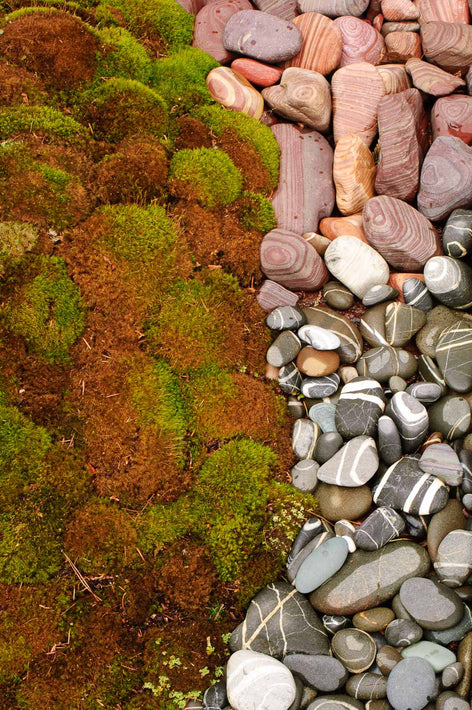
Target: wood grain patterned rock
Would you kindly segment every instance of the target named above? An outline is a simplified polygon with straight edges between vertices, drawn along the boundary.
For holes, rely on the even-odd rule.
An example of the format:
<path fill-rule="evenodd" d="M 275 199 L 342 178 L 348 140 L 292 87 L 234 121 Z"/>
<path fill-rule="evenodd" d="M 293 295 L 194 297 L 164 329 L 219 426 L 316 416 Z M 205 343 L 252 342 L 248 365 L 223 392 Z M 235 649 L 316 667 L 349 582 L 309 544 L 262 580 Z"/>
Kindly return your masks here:
<path fill-rule="evenodd" d="M 332 181 L 332 170 L 333 152 L 331 146 L 320 133 L 307 129 L 300 129 L 293 125 L 280 123 L 271 128 L 281 150 L 279 184 L 272 198 L 272 203 L 279 228 L 301 234 L 312 231 L 317 231 L 319 221 L 331 214 L 334 204 L 334 187 Z"/>
<path fill-rule="evenodd" d="M 265 64 L 249 58 L 238 58 L 231 63 L 231 68 L 243 76 L 253 84 L 263 87 L 271 86 L 279 81 L 282 74 L 282 69 Z"/>
<path fill-rule="evenodd" d="M 462 207 L 467 208 L 472 207 L 472 148 L 467 146 L 460 138 L 439 136 L 433 143 L 424 160 L 420 180 L 420 188 L 418 194 L 418 208 L 429 220 L 436 221 L 446 218 L 454 209 Z"/>
<path fill-rule="evenodd" d="M 369 0 L 299 0 L 299 4 L 300 12 L 305 13 L 314 11 L 331 17 L 348 16 L 348 15 L 358 17 L 364 13 L 369 4 Z"/>
<path fill-rule="evenodd" d="M 469 20 L 469 9 L 467 0 L 415 0 L 415 3 L 419 10 L 420 14 L 420 22 L 424 23 L 432 21 L 439 21 L 459 23 L 463 23 L 468 24 Z"/>
<path fill-rule="evenodd" d="M 378 66 L 377 69 L 383 81 L 386 94 L 395 94 L 409 89 L 411 85 L 409 77 L 403 64 L 387 64 Z"/>
<path fill-rule="evenodd" d="M 333 175 L 336 191 L 336 200 L 339 211 L 344 215 L 349 215 L 361 211 L 366 201 L 374 196 L 374 185 L 376 170 L 372 154 L 360 137 L 354 134 L 345 134 L 338 141 L 334 152 Z"/>
<path fill-rule="evenodd" d="M 263 283 L 258 294 L 255 296 L 260 306 L 264 311 L 269 312 L 276 308 L 286 306 L 295 306 L 300 298 L 297 295 L 276 282 L 269 279 L 266 279 Z"/>
<path fill-rule="evenodd" d="M 332 241 L 338 237 L 348 235 L 353 236 L 367 243 L 363 227 L 363 220 L 362 213 L 341 217 L 332 217 L 324 218 L 320 223 L 320 228 L 321 234 Z"/>
<path fill-rule="evenodd" d="M 407 271 L 419 271 L 430 258 L 440 252 L 437 233 L 433 226 L 426 217 L 406 203 L 393 197 L 379 196 L 373 198 L 367 202 L 363 210 L 364 228 L 368 242 L 395 268 Z"/>
<path fill-rule="evenodd" d="M 314 12 L 306 12 L 292 20 L 302 34 L 303 44 L 301 51 L 297 56 L 286 63 L 286 67 L 291 66 L 317 71 L 326 76 L 339 66 L 342 52 L 342 37 L 340 29 L 334 22 L 324 15 Z"/>
<path fill-rule="evenodd" d="M 466 85 L 465 81 L 459 77 L 453 75 L 429 63 L 416 58 L 411 58 L 406 63 L 406 69 L 412 79 L 413 85 L 418 89 L 435 96 L 446 96 L 452 93 L 458 88 Z"/>
<path fill-rule="evenodd" d="M 420 24 L 418 22 L 399 21 L 395 22 L 385 22 L 382 26 L 381 33 L 384 37 L 391 32 L 400 31 L 404 31 L 419 32 L 420 28 Z"/>
<path fill-rule="evenodd" d="M 422 54 L 421 40 L 418 34 L 412 32 L 396 31 L 388 34 L 385 38 L 388 58 L 390 62 L 406 62 L 409 58 L 414 57 L 420 58 Z"/>
<path fill-rule="evenodd" d="M 341 31 L 343 43 L 342 48 L 342 54 L 340 64 L 341 67 L 352 63 L 364 61 L 376 65 L 382 61 L 386 54 L 385 42 L 382 36 L 375 28 L 364 21 L 352 16 L 343 16 L 334 20 Z"/>
<path fill-rule="evenodd" d="M 262 95 L 267 104 L 279 114 L 295 122 L 300 123 L 319 131 L 327 131 L 331 118 L 331 93 L 329 83 L 323 75 L 312 70 L 290 67 L 284 71 L 279 84 L 263 90 Z"/>
<path fill-rule="evenodd" d="M 415 20 L 419 18 L 420 13 L 418 9 L 411 0 L 382 0 L 381 5 L 381 10 L 385 19 L 390 21 L 407 20 Z"/>
<path fill-rule="evenodd" d="M 378 105 L 380 100 L 386 93 L 382 78 L 374 66 L 366 62 L 358 62 L 337 70 L 332 78 L 333 114 L 333 127 L 335 144 L 345 134 L 357 134 L 368 147 L 377 133 L 377 125 Z"/>
<path fill-rule="evenodd" d="M 427 60 L 448 71 L 456 72 L 458 70 L 465 72 L 472 63 L 472 26 L 460 23 L 444 22 L 427 22 L 421 26 L 421 35 L 424 54 Z"/>
<path fill-rule="evenodd" d="M 374 249 L 369 245 L 351 236 L 346 235 L 339 237 L 330 244 L 324 256 L 326 265 L 332 275 L 347 287 L 361 300 L 371 286 L 381 283 L 387 283 L 389 276 L 389 267 L 384 258 Z"/>
<path fill-rule="evenodd" d="M 380 155 L 378 162 L 375 183 L 375 190 L 379 195 L 383 194 L 407 201 L 413 199 L 418 189 L 420 177 L 420 169 L 423 157 L 423 153 L 420 141 L 420 136 L 424 121 L 424 112 L 422 99 L 417 89 L 409 89 L 402 92 L 383 97 L 379 102 L 378 115 Z"/>
<path fill-rule="evenodd" d="M 254 0 L 253 5 L 259 10 L 279 17 L 286 20 L 293 20 L 293 18 L 297 16 L 297 0 Z"/>
<path fill-rule="evenodd" d="M 438 99 L 435 103 L 431 112 L 431 121 L 433 136 L 433 140 L 440 136 L 453 136 L 459 138 L 469 145 L 472 141 L 472 97 L 463 95 L 453 95 Z"/>
<path fill-rule="evenodd" d="M 212 56 L 220 63 L 228 63 L 235 58 L 234 54 L 225 49 L 223 42 L 223 35 L 225 26 L 230 17 L 239 11 L 252 9 L 251 3 L 246 0 L 216 0 L 216 1 L 206 5 L 196 15 L 194 27 L 193 46 L 203 50 Z"/>
<path fill-rule="evenodd" d="M 302 290 L 315 290 L 323 285 L 328 280 L 328 274 L 322 258 L 316 252 L 302 237 L 295 233 L 280 229 L 276 229 L 268 233 L 261 242 L 261 269 L 270 279 L 288 288 Z"/>
<path fill-rule="evenodd" d="M 240 650 L 230 656 L 227 667 L 227 690 L 228 700 L 233 708 L 237 710 L 249 710 L 256 707 L 260 710 L 287 710 L 293 702 L 296 696 L 296 684 L 291 672 L 279 661 L 269 656 L 249 650 Z"/>
<path fill-rule="evenodd" d="M 262 96 L 244 77 L 228 67 L 216 67 L 209 72 L 206 79 L 207 86 L 213 99 L 217 102 L 230 109 L 244 113 L 256 119 L 261 117 L 264 107 L 264 102 Z"/>
<path fill-rule="evenodd" d="M 251 58 L 274 64 L 283 62 L 296 56 L 300 51 L 302 44 L 302 36 L 297 27 L 291 22 L 265 12 L 251 9 L 239 12 L 232 15 L 226 24 L 223 35 L 223 45 L 228 51 L 246 55 Z"/>

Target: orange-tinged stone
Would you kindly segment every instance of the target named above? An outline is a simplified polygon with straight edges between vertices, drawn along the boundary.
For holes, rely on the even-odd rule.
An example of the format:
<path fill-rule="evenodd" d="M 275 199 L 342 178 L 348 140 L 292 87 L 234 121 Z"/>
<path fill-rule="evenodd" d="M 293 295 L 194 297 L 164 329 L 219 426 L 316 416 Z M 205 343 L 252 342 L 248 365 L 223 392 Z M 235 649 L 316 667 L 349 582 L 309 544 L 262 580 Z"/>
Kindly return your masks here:
<path fill-rule="evenodd" d="M 296 364 L 300 371 L 308 376 L 316 377 L 328 375 L 334 373 L 339 366 L 340 362 L 339 355 L 334 351 L 324 351 L 316 350 L 309 346 L 303 348 L 298 354 Z"/>
<path fill-rule="evenodd" d="M 339 211 L 344 215 L 354 214 L 361 211 L 366 201 L 374 196 L 374 185 L 376 170 L 372 154 L 361 138 L 353 134 L 345 134 L 339 140 L 334 151 L 333 175 L 336 191 L 336 200 Z"/>
<path fill-rule="evenodd" d="M 412 57 L 421 58 L 422 54 L 422 49 L 420 37 L 417 33 L 406 31 L 397 31 L 389 33 L 385 38 L 385 41 L 388 53 L 388 58 L 390 62 L 405 62 Z"/>
<path fill-rule="evenodd" d="M 320 230 L 323 236 L 332 241 L 333 240 L 340 236 L 353 236 L 366 243 L 367 243 L 363 227 L 363 216 L 361 212 L 344 217 L 334 217 L 324 218 L 320 223 Z"/>
<path fill-rule="evenodd" d="M 261 116 L 264 108 L 264 102 L 261 94 L 241 75 L 228 67 L 216 67 L 209 72 L 206 79 L 207 86 L 213 99 L 217 102 L 230 109 L 244 113 L 258 120 Z"/>
<path fill-rule="evenodd" d="M 420 12 L 419 10 L 411 0 L 382 0 L 381 5 L 382 13 L 385 19 L 389 21 L 410 20 L 415 20 L 419 18 Z"/>
<path fill-rule="evenodd" d="M 356 134 L 369 147 L 377 132 L 377 125 L 378 105 L 380 100 L 386 93 L 383 81 L 376 67 L 366 62 L 357 62 L 341 68 L 334 73 L 331 84 L 332 88 L 333 108 L 333 129 L 335 144 L 344 134 Z"/>
<path fill-rule="evenodd" d="M 248 10 L 252 9 L 252 5 L 246 0 L 218 0 L 208 4 L 201 8 L 195 18 L 193 44 L 193 46 L 198 48 L 206 52 L 215 58 L 219 63 L 228 63 L 236 56 L 232 53 L 227 51 L 223 44 L 223 33 L 227 22 L 232 15 L 243 10 Z"/>
<path fill-rule="evenodd" d="M 403 64 L 385 64 L 377 67 L 377 70 L 381 77 L 384 84 L 386 94 L 388 95 L 402 92 L 410 88 L 411 85 L 409 77 Z"/>
<path fill-rule="evenodd" d="M 277 67 L 273 66 L 248 58 L 238 58 L 231 63 L 231 68 L 246 78 L 250 83 L 263 87 L 267 87 L 277 83 L 282 75 L 283 70 Z"/>
<path fill-rule="evenodd" d="M 303 43 L 301 52 L 285 64 L 286 67 L 297 67 L 314 70 L 326 76 L 339 66 L 342 53 L 342 33 L 334 21 L 325 16 L 315 12 L 306 12 L 293 19 L 293 23 L 297 26 L 303 36 Z"/>
<path fill-rule="evenodd" d="M 388 282 L 388 285 L 394 287 L 398 292 L 397 301 L 405 302 L 403 294 L 403 284 L 407 279 L 412 278 L 416 278 L 424 283 L 425 279 L 422 273 L 403 273 L 391 272 Z"/>
<path fill-rule="evenodd" d="M 419 11 L 420 15 L 419 19 L 421 23 L 433 21 L 441 21 L 468 24 L 470 20 L 468 0 L 415 0 L 415 4 Z"/>

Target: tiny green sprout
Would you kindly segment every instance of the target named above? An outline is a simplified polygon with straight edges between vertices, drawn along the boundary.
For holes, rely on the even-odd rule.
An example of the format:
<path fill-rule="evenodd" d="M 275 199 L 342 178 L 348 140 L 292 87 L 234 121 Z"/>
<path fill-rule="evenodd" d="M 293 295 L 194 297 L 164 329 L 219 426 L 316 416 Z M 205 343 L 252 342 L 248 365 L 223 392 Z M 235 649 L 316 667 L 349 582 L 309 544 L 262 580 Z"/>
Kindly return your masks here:
<path fill-rule="evenodd" d="M 204 667 L 204 668 L 199 669 L 199 673 L 202 678 L 203 678 L 210 674 L 210 671 L 208 667 Z"/>

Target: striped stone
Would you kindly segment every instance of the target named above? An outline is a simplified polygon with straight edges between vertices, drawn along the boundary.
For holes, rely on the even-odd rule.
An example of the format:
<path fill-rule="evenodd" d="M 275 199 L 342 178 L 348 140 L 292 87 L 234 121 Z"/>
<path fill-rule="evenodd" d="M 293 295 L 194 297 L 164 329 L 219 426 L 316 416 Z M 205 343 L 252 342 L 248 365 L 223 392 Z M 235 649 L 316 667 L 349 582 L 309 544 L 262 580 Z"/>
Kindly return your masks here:
<path fill-rule="evenodd" d="M 381 33 L 384 37 L 388 34 L 392 32 L 398 31 L 402 31 L 419 32 L 420 28 L 420 24 L 418 22 L 410 21 L 389 21 L 383 23 L 381 29 L 380 28 Z"/>
<path fill-rule="evenodd" d="M 437 21 L 422 23 L 421 30 L 421 37 L 424 54 L 426 59 L 446 70 L 454 73 L 458 70 L 465 72 L 472 63 L 472 26 L 460 23 Z"/>
<path fill-rule="evenodd" d="M 399 432 L 402 446 L 402 451 L 407 454 L 415 452 L 421 445 L 426 438 L 428 433 L 429 422 L 427 409 L 421 402 L 406 392 L 402 391 L 394 394 L 386 410 L 386 415 L 391 417 L 395 424 Z"/>
<path fill-rule="evenodd" d="M 256 299 L 260 306 L 264 311 L 269 312 L 276 308 L 286 306 L 295 306 L 299 300 L 298 296 L 273 280 L 267 279 L 263 283 L 258 294 L 256 295 Z"/>
<path fill-rule="evenodd" d="M 369 0 L 299 0 L 299 7 L 301 13 L 314 12 L 320 13 L 330 17 L 347 16 L 353 16 L 358 17 L 364 13 L 369 4 Z"/>
<path fill-rule="evenodd" d="M 433 308 L 433 303 L 431 295 L 425 285 L 420 279 L 412 277 L 405 280 L 403 284 L 403 295 L 405 303 L 417 309 L 427 312 Z"/>
<path fill-rule="evenodd" d="M 446 96 L 452 93 L 458 88 L 466 85 L 465 81 L 459 77 L 453 75 L 429 63 L 416 58 L 412 58 L 407 61 L 405 66 L 407 71 L 411 77 L 413 85 L 418 89 L 434 96 Z"/>
<path fill-rule="evenodd" d="M 318 132 L 306 129 L 300 129 L 290 123 L 273 125 L 271 129 L 281 150 L 279 184 L 272 198 L 272 202 L 279 229 L 291 231 L 300 235 L 312 231 L 317 231 L 319 222 L 322 218 L 330 216 L 334 205 L 334 188 L 332 180 L 333 151 L 326 139 Z"/>
<path fill-rule="evenodd" d="M 438 477 L 448 485 L 453 486 L 457 486 L 461 484 L 463 477 L 463 471 L 461 463 L 457 454 L 448 444 L 442 443 L 432 444 L 423 452 L 419 461 L 420 468 L 426 473 L 434 475 Z"/>
<path fill-rule="evenodd" d="M 333 173 L 333 178 L 336 190 L 336 200 L 339 211 L 344 215 L 350 215 L 361 211 L 366 201 L 374 196 L 374 186 L 376 170 L 372 154 L 360 137 L 354 134 L 344 134 L 338 141 L 334 152 Z"/>
<path fill-rule="evenodd" d="M 322 259 L 314 249 L 299 235 L 282 229 L 276 229 L 268 233 L 262 241 L 260 251 L 262 271 L 272 280 L 290 289 L 309 290 L 316 290 L 328 280 L 328 274 Z"/>
<path fill-rule="evenodd" d="M 302 376 L 297 366 L 293 363 L 289 363 L 289 364 L 280 368 L 278 379 L 279 386 L 284 393 L 291 395 L 296 395 L 301 393 Z"/>
<path fill-rule="evenodd" d="M 268 315 L 265 322 L 268 328 L 276 331 L 293 330 L 297 330 L 305 324 L 305 318 L 303 312 L 299 309 L 289 305 L 277 307 Z"/>
<path fill-rule="evenodd" d="M 448 307 L 463 310 L 472 307 L 472 269 L 466 264 L 459 260 L 444 256 L 437 256 L 429 260 L 425 266 L 424 273 L 426 285 L 435 298 Z"/>
<path fill-rule="evenodd" d="M 388 507 L 379 507 L 368 516 L 357 529 L 355 535 L 355 540 L 357 547 L 363 550 L 371 551 L 379 549 L 383 547 L 389 542 L 400 535 L 403 531 L 405 527 L 405 523 L 402 517 L 394 510 Z"/>
<path fill-rule="evenodd" d="M 357 487 L 363 485 L 375 475 L 379 465 L 378 455 L 375 440 L 369 436 L 357 436 L 348 441 L 336 454 L 318 469 L 318 480 L 329 484 L 347 487 Z"/>
<path fill-rule="evenodd" d="M 346 686 L 346 691 L 350 696 L 363 701 L 373 701 L 382 699 L 386 697 L 387 678 L 377 673 L 367 672 L 349 677 Z"/>
<path fill-rule="evenodd" d="M 453 136 L 459 138 L 469 145 L 472 141 L 472 96 L 458 95 L 453 95 L 441 98 L 436 101 L 431 112 L 431 122 L 433 134 L 433 140 L 440 136 Z"/>
<path fill-rule="evenodd" d="M 364 207 L 363 214 L 364 228 L 368 242 L 381 254 L 392 267 L 403 271 L 421 271 L 428 260 L 440 251 L 437 232 L 433 226 L 426 217 L 404 201 L 388 196 L 377 196 L 368 201 Z"/>
<path fill-rule="evenodd" d="M 438 221 L 448 217 L 453 210 L 461 207 L 468 208 L 472 207 L 472 147 L 467 146 L 461 139 L 450 136 L 441 136 L 436 138 L 428 152 L 423 163 L 420 179 L 420 188 L 417 196 L 418 208 L 430 221 Z"/>
<path fill-rule="evenodd" d="M 417 369 L 417 361 L 414 355 L 405 350 L 388 346 L 380 346 L 371 349 L 359 359 L 356 365 L 357 370 L 360 376 L 366 376 L 371 377 L 382 383 L 387 382 L 392 376 L 397 375 L 407 379 L 413 375 Z"/>
<path fill-rule="evenodd" d="M 334 280 L 331 280 L 323 286 L 322 294 L 328 306 L 337 310 L 349 310 L 352 306 L 354 302 L 354 297 L 350 290 L 338 281 Z"/>
<path fill-rule="evenodd" d="M 410 88 L 411 84 L 407 73 L 403 64 L 387 64 L 378 66 L 377 70 L 381 77 L 384 84 L 385 92 L 387 95 L 401 92 Z"/>
<path fill-rule="evenodd" d="M 356 134 L 369 147 L 377 132 L 378 103 L 385 94 L 385 88 L 381 77 L 374 66 L 366 62 L 359 62 L 337 69 L 332 78 L 333 114 L 333 128 L 335 144 L 345 134 Z"/>
<path fill-rule="evenodd" d="M 433 21 L 439 21 L 469 24 L 469 8 L 467 0 L 414 0 L 420 12 L 420 22 L 425 23 Z"/>
<path fill-rule="evenodd" d="M 388 346 L 385 329 L 385 317 L 387 305 L 386 303 L 380 303 L 366 310 L 362 317 L 359 325 L 361 334 L 365 341 L 373 347 L 384 346 Z"/>
<path fill-rule="evenodd" d="M 331 331 L 314 325 L 303 325 L 298 331 L 297 336 L 304 342 L 319 350 L 337 350 L 341 344 L 339 337 Z"/>
<path fill-rule="evenodd" d="M 261 116 L 264 108 L 263 96 L 241 75 L 228 67 L 215 67 L 210 71 L 206 78 L 206 84 L 211 95 L 214 100 L 227 108 L 244 113 L 258 120 Z"/>
<path fill-rule="evenodd" d="M 261 710 L 287 710 L 293 702 L 296 696 L 296 685 L 292 674 L 281 662 L 267 655 L 249 650 L 240 650 L 230 656 L 227 666 L 226 675 L 226 684 L 228 700 L 232 707 L 241 709 L 255 706 Z"/>
<path fill-rule="evenodd" d="M 385 43 L 381 34 L 371 25 L 353 16 L 344 16 L 336 19 L 335 22 L 341 31 L 343 43 L 340 66 L 346 66 L 353 63 L 363 61 L 376 65 L 382 61 L 386 54 Z"/>
<path fill-rule="evenodd" d="M 421 310 L 405 304 L 396 302 L 387 304 L 385 314 L 385 330 L 387 343 L 392 346 L 396 347 L 400 347 L 407 344 L 411 339 L 424 325 L 426 321 L 426 314 Z"/>
<path fill-rule="evenodd" d="M 455 530 L 448 533 L 440 543 L 434 567 L 435 571 L 442 583 L 450 587 L 458 587 L 465 584 L 472 570 L 472 531 L 468 530 Z"/>
<path fill-rule="evenodd" d="M 435 356 L 442 374 L 447 385 L 456 392 L 465 393 L 472 390 L 472 326 L 470 322 L 461 319 L 459 322 L 445 329 L 442 333 L 437 344 Z"/>
<path fill-rule="evenodd" d="M 358 377 L 343 386 L 336 408 L 335 421 L 337 431 L 346 439 L 362 435 L 375 436 L 379 419 L 385 410 L 386 398 L 380 383 L 368 377 Z"/>
<path fill-rule="evenodd" d="M 297 15 L 297 0 L 254 0 L 253 5 L 259 10 L 282 18 L 286 20 L 293 20 Z"/>
<path fill-rule="evenodd" d="M 391 272 L 388 284 L 394 288 L 396 288 L 399 292 L 397 297 L 400 302 L 405 302 L 403 294 L 403 285 L 407 279 L 414 278 L 419 280 L 424 283 L 424 277 L 422 273 L 403 273 Z M 439 239 L 438 242 L 439 245 Z"/>
<path fill-rule="evenodd" d="M 323 75 L 314 71 L 297 67 L 290 67 L 284 71 L 279 84 L 263 90 L 262 95 L 267 104 L 277 113 L 297 123 L 302 123 L 306 126 L 322 132 L 327 131 L 331 118 L 331 96 L 329 83 Z"/>
<path fill-rule="evenodd" d="M 369 245 L 352 236 L 339 236 L 328 247 L 324 256 L 326 266 L 332 275 L 346 286 L 359 298 L 362 298 L 372 285 L 380 283 L 387 283 L 389 276 L 389 266 L 383 257 Z"/>
<path fill-rule="evenodd" d="M 389 21 L 410 20 L 417 20 L 420 14 L 418 9 L 411 0 L 382 0 L 381 5 L 381 10 L 385 20 Z"/>
<path fill-rule="evenodd" d="M 325 75 L 330 73 L 339 66 L 342 53 L 342 36 L 339 27 L 330 19 L 324 15 L 317 12 L 306 11 L 294 19 L 293 22 L 302 34 L 303 40 L 302 49 L 298 55 L 286 63 L 285 67 L 293 66 L 313 70 Z"/>
<path fill-rule="evenodd" d="M 471 411 L 467 400 L 462 397 L 454 395 L 448 395 L 440 399 L 429 408 L 429 414 L 430 426 L 432 430 L 440 432 L 446 439 L 451 440 L 463 438 L 469 430 L 471 422 Z"/>
<path fill-rule="evenodd" d="M 373 499 L 376 504 L 416 515 L 425 515 L 432 514 L 442 509 L 447 503 L 449 495 L 447 486 L 437 477 L 424 473 L 420 468 L 417 460 L 408 456 L 401 459 L 388 468 L 375 489 Z"/>
<path fill-rule="evenodd" d="M 320 431 L 318 425 L 309 419 L 302 418 L 295 420 L 292 433 L 292 449 L 295 456 L 299 459 L 313 459 L 316 444 Z"/>
<path fill-rule="evenodd" d="M 395 299 L 398 295 L 398 291 L 394 288 L 386 284 L 376 284 L 367 291 L 362 300 L 363 305 L 368 306 L 372 306 Z"/>
<path fill-rule="evenodd" d="M 435 362 L 430 356 L 422 354 L 419 358 L 418 363 L 418 370 L 422 379 L 426 381 L 438 384 L 441 388 L 441 393 L 442 397 L 446 392 L 447 388 L 441 372 Z"/>
<path fill-rule="evenodd" d="M 341 342 L 338 352 L 342 363 L 354 363 L 361 355 L 363 346 L 361 337 L 358 328 L 348 319 L 341 314 L 334 311 L 324 306 L 317 306 L 303 309 L 308 324 L 316 325 L 322 328 L 330 330 L 338 336 Z"/>
<path fill-rule="evenodd" d="M 250 10 L 252 6 L 248 0 L 216 0 L 201 8 L 195 18 L 193 40 L 193 46 L 198 48 L 206 52 L 215 58 L 219 63 L 228 63 L 235 58 L 234 54 L 225 49 L 223 42 L 223 35 L 226 24 L 232 15 L 243 10 Z"/>
<path fill-rule="evenodd" d="M 266 355 L 266 359 L 269 364 L 277 368 L 279 368 L 287 364 L 296 358 L 301 348 L 301 343 L 299 338 L 290 330 L 285 330 L 280 333 L 268 349 Z"/>
<path fill-rule="evenodd" d="M 412 57 L 420 58 L 422 55 L 421 41 L 419 35 L 413 32 L 403 31 L 396 31 L 388 34 L 385 38 L 388 60 L 393 63 L 398 62 L 405 62 Z"/>
<path fill-rule="evenodd" d="M 333 374 L 320 377 L 308 377 L 303 380 L 301 389 L 303 396 L 313 399 L 321 399 L 333 395 L 338 390 L 340 379 L 336 373 L 331 373 Z"/>

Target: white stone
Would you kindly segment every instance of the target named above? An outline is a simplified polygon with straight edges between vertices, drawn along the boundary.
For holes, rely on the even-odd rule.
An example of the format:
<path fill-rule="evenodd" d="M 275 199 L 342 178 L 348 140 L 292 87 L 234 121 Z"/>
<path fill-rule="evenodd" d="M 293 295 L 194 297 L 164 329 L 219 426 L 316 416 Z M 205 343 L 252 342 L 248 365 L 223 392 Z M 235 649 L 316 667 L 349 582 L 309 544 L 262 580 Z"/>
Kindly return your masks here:
<path fill-rule="evenodd" d="M 389 266 L 383 257 L 370 245 L 351 235 L 342 235 L 331 242 L 326 251 L 324 257 L 327 268 L 336 279 L 340 281 L 361 300 L 371 287 L 378 284 L 387 284 L 389 277 Z"/>
<path fill-rule="evenodd" d="M 302 341 L 307 343 L 317 350 L 335 350 L 340 347 L 341 342 L 338 336 L 334 333 L 324 328 L 314 325 L 303 325 L 298 331 L 298 336 Z"/>
<path fill-rule="evenodd" d="M 229 658 L 227 666 L 227 693 L 229 703 L 234 710 L 288 710 L 295 699 L 296 693 L 296 687 L 294 679 L 289 669 L 279 661 L 267 655 L 250 650 L 241 650 L 236 652 Z"/>

